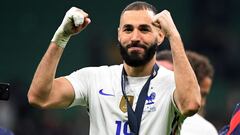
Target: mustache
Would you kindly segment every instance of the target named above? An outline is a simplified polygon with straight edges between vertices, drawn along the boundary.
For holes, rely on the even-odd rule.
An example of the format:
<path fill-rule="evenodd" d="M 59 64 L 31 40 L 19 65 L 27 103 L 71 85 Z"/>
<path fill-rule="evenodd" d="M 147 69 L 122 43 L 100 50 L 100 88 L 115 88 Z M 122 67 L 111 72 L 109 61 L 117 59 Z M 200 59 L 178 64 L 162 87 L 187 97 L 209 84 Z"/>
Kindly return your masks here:
<path fill-rule="evenodd" d="M 126 47 L 127 49 L 133 47 L 139 47 L 140 48 L 147 49 L 147 48 L 144 44 L 136 43 L 130 43 L 132 44 L 128 44 Z"/>

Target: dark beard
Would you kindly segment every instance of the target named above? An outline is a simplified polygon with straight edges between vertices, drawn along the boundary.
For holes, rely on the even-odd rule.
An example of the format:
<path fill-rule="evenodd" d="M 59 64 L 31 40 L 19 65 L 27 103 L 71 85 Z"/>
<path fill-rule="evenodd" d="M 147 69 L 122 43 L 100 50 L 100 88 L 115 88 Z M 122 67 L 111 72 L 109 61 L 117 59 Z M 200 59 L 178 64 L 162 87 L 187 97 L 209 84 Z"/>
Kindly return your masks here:
<path fill-rule="evenodd" d="M 139 44 L 129 44 L 125 47 L 124 48 L 120 42 L 118 44 L 120 51 L 120 53 L 122 57 L 126 64 L 130 65 L 128 66 L 137 67 L 142 66 L 146 64 L 152 59 L 156 52 L 157 46 L 157 44 L 152 44 L 148 49 L 145 45 Z M 144 49 L 145 51 L 145 52 L 142 56 L 136 52 L 130 52 L 129 54 L 128 49 L 129 48 L 131 47 L 140 47 Z"/>

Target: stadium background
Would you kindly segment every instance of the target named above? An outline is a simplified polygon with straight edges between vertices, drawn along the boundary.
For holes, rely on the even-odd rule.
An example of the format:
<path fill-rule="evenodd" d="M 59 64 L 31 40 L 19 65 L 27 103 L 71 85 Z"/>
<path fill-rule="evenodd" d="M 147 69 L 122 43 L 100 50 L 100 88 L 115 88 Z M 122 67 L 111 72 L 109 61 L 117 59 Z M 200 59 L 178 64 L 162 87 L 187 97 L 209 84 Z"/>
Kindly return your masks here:
<path fill-rule="evenodd" d="M 11 82 L 11 99 L 8 101 L 0 101 L 0 125 L 12 129 L 16 135 L 49 135 L 51 134 L 84 135 L 88 134 L 88 128 L 89 124 L 86 109 L 79 107 L 66 110 L 41 110 L 31 107 L 27 101 L 27 92 L 36 68 L 41 58 L 45 52 L 52 37 L 55 31 L 60 24 L 66 11 L 72 6 L 76 6 L 81 8 L 89 14 L 92 22 L 86 29 L 77 36 L 73 37 L 66 48 L 57 71 L 57 76 L 66 75 L 82 67 L 89 66 L 96 66 L 106 64 L 117 64 L 121 62 L 116 46 L 117 40 L 117 29 L 121 10 L 132 1 L 121 1 L 107 0 L 99 1 L 67 0 L 41 0 L 37 1 L 29 0 L 20 1 L 6 0 L 1 0 L 0 6 L 0 82 Z M 202 53 L 208 56 L 212 62 L 216 71 L 212 91 L 208 97 L 207 108 L 207 119 L 210 121 L 219 129 L 226 124 L 236 103 L 240 101 L 240 71 L 239 73 L 240 65 L 239 59 L 240 55 L 240 9 L 239 11 L 240 1 L 234 0 L 203 0 L 199 1 L 187 0 L 161 0 L 157 1 L 147 1 L 156 6 L 159 10 L 168 9 L 171 13 L 177 27 L 180 32 L 186 48 Z M 167 41 L 160 49 L 168 48 Z"/>

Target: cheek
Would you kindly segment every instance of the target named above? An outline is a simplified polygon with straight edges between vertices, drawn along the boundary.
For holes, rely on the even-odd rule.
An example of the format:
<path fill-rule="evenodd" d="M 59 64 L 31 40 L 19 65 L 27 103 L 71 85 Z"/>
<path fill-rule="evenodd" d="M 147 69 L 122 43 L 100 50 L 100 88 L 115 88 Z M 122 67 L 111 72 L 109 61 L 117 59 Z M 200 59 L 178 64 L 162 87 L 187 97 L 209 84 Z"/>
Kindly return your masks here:
<path fill-rule="evenodd" d="M 153 44 L 157 43 L 158 39 L 156 38 L 158 37 L 152 34 L 148 34 L 144 36 L 143 39 L 145 42 Z"/>
<path fill-rule="evenodd" d="M 119 40 L 119 41 L 123 47 L 127 46 L 128 42 L 126 40 L 122 39 Z"/>
<path fill-rule="evenodd" d="M 119 42 L 122 42 L 120 43 L 125 44 L 129 42 L 130 40 L 129 36 L 121 34 L 120 34 L 118 38 Z"/>

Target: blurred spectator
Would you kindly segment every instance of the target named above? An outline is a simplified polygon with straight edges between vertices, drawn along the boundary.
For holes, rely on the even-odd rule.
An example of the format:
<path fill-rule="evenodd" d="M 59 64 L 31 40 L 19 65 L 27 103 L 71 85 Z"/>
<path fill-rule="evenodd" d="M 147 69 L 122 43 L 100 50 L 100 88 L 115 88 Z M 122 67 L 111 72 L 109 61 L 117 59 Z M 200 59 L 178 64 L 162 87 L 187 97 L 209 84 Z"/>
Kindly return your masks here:
<path fill-rule="evenodd" d="M 240 133 L 240 104 L 239 102 L 236 106 L 235 110 L 234 111 L 229 125 L 225 126 L 220 130 L 219 135 L 239 135 Z"/>
<path fill-rule="evenodd" d="M 0 126 L 0 135 L 14 135 L 11 131 L 5 128 L 1 128 Z"/>
<path fill-rule="evenodd" d="M 198 135 L 196 134 L 203 135 L 216 135 L 218 134 L 216 129 L 210 122 L 205 119 L 204 118 L 205 114 L 205 110 L 206 98 L 210 91 L 210 90 L 212 83 L 214 71 L 212 66 L 207 57 L 204 56 L 195 52 L 190 51 L 186 51 L 187 56 L 192 67 L 195 73 L 199 83 L 201 92 L 202 99 L 201 103 L 201 107 L 197 114 L 196 114 L 191 117 L 186 118 L 182 126 L 181 133 L 183 135 Z M 171 51 L 167 50 L 163 50 L 165 51 L 159 51 L 156 58 L 157 60 L 157 64 L 161 65 L 170 70 L 174 71 L 172 56 Z"/>

